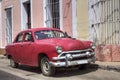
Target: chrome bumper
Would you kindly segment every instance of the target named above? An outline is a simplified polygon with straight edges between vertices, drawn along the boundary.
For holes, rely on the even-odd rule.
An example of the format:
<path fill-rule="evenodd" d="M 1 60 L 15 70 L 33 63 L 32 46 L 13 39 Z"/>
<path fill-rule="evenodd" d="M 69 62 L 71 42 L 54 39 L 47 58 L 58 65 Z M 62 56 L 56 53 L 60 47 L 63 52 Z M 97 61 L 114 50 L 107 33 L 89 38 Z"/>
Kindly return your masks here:
<path fill-rule="evenodd" d="M 51 65 L 55 67 L 65 67 L 78 65 L 91 63 L 92 61 L 94 63 L 95 62 L 95 58 L 93 59 L 89 59 L 81 60 L 71 61 L 67 61 L 67 63 L 65 62 L 50 62 Z"/>
<path fill-rule="evenodd" d="M 91 63 L 92 61 L 94 64 L 95 60 L 94 54 L 95 56 L 94 52 L 89 49 L 85 50 L 81 50 L 73 51 L 62 52 L 59 56 L 58 54 L 58 57 L 53 57 L 53 60 L 57 61 L 55 62 L 50 62 L 51 66 L 58 67 L 65 67 L 78 65 Z M 84 57 L 89 57 L 85 59 L 82 59 Z M 75 58 L 81 58 L 80 60 Z M 73 54 L 76 53 L 78 54 Z M 85 53 L 82 53 L 83 52 Z M 61 61 L 62 60 L 64 61 Z"/>

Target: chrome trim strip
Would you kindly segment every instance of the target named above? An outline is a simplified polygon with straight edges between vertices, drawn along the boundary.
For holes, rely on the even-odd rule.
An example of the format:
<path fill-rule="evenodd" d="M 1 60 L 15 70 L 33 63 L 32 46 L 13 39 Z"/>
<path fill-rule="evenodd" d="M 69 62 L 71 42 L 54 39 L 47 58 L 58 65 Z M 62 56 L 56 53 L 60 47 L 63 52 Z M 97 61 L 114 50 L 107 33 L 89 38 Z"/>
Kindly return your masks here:
<path fill-rule="evenodd" d="M 92 49 L 84 49 L 86 50 L 81 50 L 69 51 L 65 51 L 58 55 L 58 57 L 62 56 L 63 54 L 74 53 L 82 52 L 87 51 L 92 51 Z"/>
<path fill-rule="evenodd" d="M 94 52 L 93 52 L 89 54 L 84 53 L 86 54 L 72 54 L 72 58 L 77 58 L 86 56 L 90 57 L 88 56 L 93 56 L 94 54 Z M 63 56 L 59 57 L 53 57 L 53 60 L 62 60 L 66 59 L 66 56 Z"/>

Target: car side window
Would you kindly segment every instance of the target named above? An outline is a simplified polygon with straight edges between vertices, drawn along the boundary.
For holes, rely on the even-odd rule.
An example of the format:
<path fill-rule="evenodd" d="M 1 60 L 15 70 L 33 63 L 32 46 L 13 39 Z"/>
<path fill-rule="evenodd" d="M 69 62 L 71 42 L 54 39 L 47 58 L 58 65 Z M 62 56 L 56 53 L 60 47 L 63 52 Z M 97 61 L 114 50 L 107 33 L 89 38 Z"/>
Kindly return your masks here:
<path fill-rule="evenodd" d="M 23 36 L 23 34 L 19 34 L 17 37 L 15 42 L 22 42 Z"/>
<path fill-rule="evenodd" d="M 32 34 L 31 32 L 27 32 L 26 34 L 25 32 L 25 39 L 24 37 L 25 42 L 32 41 L 33 43 L 33 39 Z"/>

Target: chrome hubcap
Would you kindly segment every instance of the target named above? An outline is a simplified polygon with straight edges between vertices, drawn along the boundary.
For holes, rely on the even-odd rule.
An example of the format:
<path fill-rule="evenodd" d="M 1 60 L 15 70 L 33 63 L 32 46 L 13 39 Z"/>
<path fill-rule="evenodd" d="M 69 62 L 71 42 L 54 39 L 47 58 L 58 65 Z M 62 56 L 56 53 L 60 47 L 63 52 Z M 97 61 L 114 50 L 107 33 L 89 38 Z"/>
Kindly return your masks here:
<path fill-rule="evenodd" d="M 49 73 L 48 72 L 50 68 L 50 67 L 49 63 L 47 59 L 44 59 L 43 62 L 43 69 L 45 73 Z"/>

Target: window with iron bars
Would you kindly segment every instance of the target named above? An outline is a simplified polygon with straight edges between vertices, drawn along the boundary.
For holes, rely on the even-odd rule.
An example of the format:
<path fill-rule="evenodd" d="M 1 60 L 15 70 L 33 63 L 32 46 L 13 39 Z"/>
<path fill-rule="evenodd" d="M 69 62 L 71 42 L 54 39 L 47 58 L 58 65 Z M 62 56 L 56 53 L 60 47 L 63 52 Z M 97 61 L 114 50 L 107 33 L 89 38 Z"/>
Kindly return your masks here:
<path fill-rule="evenodd" d="M 46 3 L 45 7 L 46 15 L 46 21 L 45 22 L 47 27 L 57 28 L 60 29 L 60 14 L 59 10 L 60 12 L 59 7 L 59 0 L 46 0 L 45 3 Z"/>
<path fill-rule="evenodd" d="M 89 33 L 91 33 L 93 37 L 92 36 L 93 41 L 97 44 L 120 44 L 120 0 L 95 0 L 92 2 L 92 0 L 89 0 L 89 3 L 93 3 L 92 4 L 90 8 L 92 13 L 92 18 L 91 16 L 92 20 L 91 18 L 92 21 L 93 19 L 91 27 L 91 32 Z"/>

